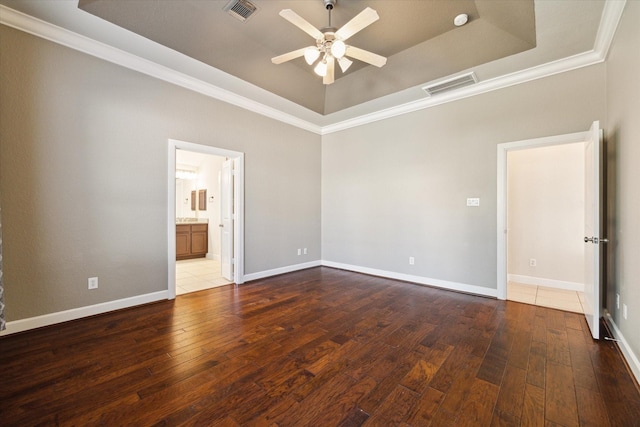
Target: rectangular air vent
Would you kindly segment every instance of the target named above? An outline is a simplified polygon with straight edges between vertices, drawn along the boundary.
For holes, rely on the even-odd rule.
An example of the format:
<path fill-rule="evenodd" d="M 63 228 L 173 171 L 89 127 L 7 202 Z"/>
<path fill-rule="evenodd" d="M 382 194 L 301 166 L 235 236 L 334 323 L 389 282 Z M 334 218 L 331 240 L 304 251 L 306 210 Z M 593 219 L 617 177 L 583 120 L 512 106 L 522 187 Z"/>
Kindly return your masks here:
<path fill-rule="evenodd" d="M 427 94 L 428 96 L 432 96 L 464 87 L 474 84 L 478 82 L 477 78 L 474 72 L 466 74 L 442 81 L 440 81 L 434 84 L 426 86 L 422 88 Z"/>
<path fill-rule="evenodd" d="M 257 11 L 257 7 L 249 1 L 245 0 L 231 0 L 224 8 L 225 12 L 226 11 L 232 16 L 243 22 L 245 22 Z"/>

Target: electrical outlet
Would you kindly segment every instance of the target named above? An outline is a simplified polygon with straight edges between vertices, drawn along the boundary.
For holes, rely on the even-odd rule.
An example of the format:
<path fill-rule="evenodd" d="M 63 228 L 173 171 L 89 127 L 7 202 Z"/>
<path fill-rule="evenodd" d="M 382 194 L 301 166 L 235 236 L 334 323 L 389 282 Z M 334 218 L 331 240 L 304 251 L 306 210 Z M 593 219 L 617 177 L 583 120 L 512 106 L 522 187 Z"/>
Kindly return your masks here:
<path fill-rule="evenodd" d="M 308 252 L 307 248 L 304 248 L 303 250 L 303 254 L 306 255 L 308 254 Z"/>
<path fill-rule="evenodd" d="M 88 278 L 88 289 L 90 290 L 99 288 L 98 287 L 98 277 L 90 277 L 92 278 Z"/>
<path fill-rule="evenodd" d="M 618 293 L 616 293 L 616 307 L 619 311 L 620 307 L 620 297 Z"/>
<path fill-rule="evenodd" d="M 537 266 L 537 262 L 535 258 L 534 260 L 533 258 L 529 260 L 529 266 L 531 267 L 535 267 Z"/>
<path fill-rule="evenodd" d="M 413 257 L 409 257 L 409 265 L 414 265 L 415 263 L 415 258 Z"/>
<path fill-rule="evenodd" d="M 626 321 L 628 314 L 627 305 L 625 304 L 623 304 L 623 317 Z"/>
<path fill-rule="evenodd" d="M 301 254 L 302 253 L 300 248 L 298 248 L 297 251 L 297 255 L 300 256 Z"/>
<path fill-rule="evenodd" d="M 467 206 L 477 207 L 480 206 L 480 199 L 478 198 L 467 198 L 466 202 Z"/>

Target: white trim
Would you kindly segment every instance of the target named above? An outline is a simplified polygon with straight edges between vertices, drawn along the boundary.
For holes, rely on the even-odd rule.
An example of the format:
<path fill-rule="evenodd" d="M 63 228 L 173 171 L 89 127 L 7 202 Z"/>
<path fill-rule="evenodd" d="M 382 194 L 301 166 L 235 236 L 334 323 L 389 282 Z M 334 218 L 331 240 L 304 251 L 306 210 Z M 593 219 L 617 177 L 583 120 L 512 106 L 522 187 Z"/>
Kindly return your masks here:
<path fill-rule="evenodd" d="M 0 23 L 85 53 L 165 81 L 282 122 L 320 135 L 324 135 L 454 101 L 568 71 L 604 62 L 627 0 L 617 1 L 609 0 L 605 3 L 593 50 L 491 79 L 456 91 L 435 97 L 422 99 L 339 122 L 323 126 L 302 119 L 251 99 L 239 95 L 217 86 L 97 41 L 9 8 L 0 4 Z"/>
<path fill-rule="evenodd" d="M 527 285 L 549 287 L 580 292 L 584 292 L 584 283 L 574 282 L 530 276 L 508 274 L 507 279 L 510 282 L 514 282 Z"/>
<path fill-rule="evenodd" d="M 604 318 L 609 326 L 614 338 L 619 341 L 618 345 L 634 376 L 637 382 L 640 383 L 640 361 L 637 355 L 634 353 L 626 339 L 616 324 L 609 312 L 605 308 L 604 313 Z"/>
<path fill-rule="evenodd" d="M 362 273 L 382 277 L 436 287 L 454 291 L 491 297 L 497 297 L 496 289 L 461 283 L 406 274 L 352 265 L 323 260 L 321 265 L 324 266 Z"/>
<path fill-rule="evenodd" d="M 312 261 L 304 263 L 263 271 L 244 275 L 245 281 L 249 281 L 256 280 L 273 276 L 315 267 L 322 266 L 321 261 Z"/>
<path fill-rule="evenodd" d="M 507 294 L 507 193 L 507 152 L 510 151 L 564 144 L 584 142 L 588 136 L 588 132 L 578 132 L 576 133 L 546 137 L 498 144 L 497 147 L 497 297 L 502 300 L 506 300 Z"/>
<path fill-rule="evenodd" d="M 458 90 L 414 101 L 390 108 L 322 127 L 322 135 L 328 134 L 367 124 L 393 117 L 440 105 L 516 85 L 603 62 L 601 55 L 593 51 L 579 54 L 533 67 L 480 82 L 476 84 L 462 88 Z"/>
<path fill-rule="evenodd" d="M 113 311 L 137 306 L 153 302 L 170 299 L 169 293 L 166 290 L 97 304 L 38 316 L 14 321 L 7 322 L 5 331 L 0 332 L 0 336 L 16 333 L 65 322 L 105 313 Z"/>
<path fill-rule="evenodd" d="M 169 140 L 168 149 L 167 176 L 168 177 L 167 184 L 167 224 L 168 242 L 167 246 L 168 272 L 168 286 L 167 291 L 169 295 L 169 299 L 175 299 L 176 295 L 176 230 L 175 226 L 176 210 L 176 186 L 175 182 L 176 166 L 176 153 L 177 141 Z"/>
<path fill-rule="evenodd" d="M 244 153 L 238 153 L 234 160 L 234 216 L 234 258 L 233 262 L 234 268 L 234 283 L 238 285 L 245 283 L 244 272 L 244 244 L 245 240 L 244 231 L 244 187 L 244 179 L 245 175 L 244 168 Z"/>
<path fill-rule="evenodd" d="M 603 60 L 606 60 L 612 42 L 616 31 L 624 10 L 627 0 L 608 0 L 605 3 L 594 45 L 594 50 L 600 54 Z"/>
<path fill-rule="evenodd" d="M 168 143 L 167 182 L 167 238 L 168 286 L 169 298 L 174 299 L 176 295 L 175 266 L 176 253 L 175 240 L 175 184 L 176 150 L 178 149 L 205 154 L 226 157 L 234 160 L 234 219 L 234 283 L 241 284 L 245 282 L 244 271 L 244 153 L 215 147 L 187 142 L 169 138 Z"/>

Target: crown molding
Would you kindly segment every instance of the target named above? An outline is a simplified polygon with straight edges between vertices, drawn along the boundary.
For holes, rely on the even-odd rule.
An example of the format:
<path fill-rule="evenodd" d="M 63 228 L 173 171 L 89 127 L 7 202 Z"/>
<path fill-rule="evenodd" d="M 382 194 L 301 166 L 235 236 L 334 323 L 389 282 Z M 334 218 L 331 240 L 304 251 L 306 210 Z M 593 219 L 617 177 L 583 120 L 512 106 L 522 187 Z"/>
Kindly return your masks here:
<path fill-rule="evenodd" d="M 0 24 L 8 26 L 67 47 L 124 67 L 202 94 L 207 96 L 259 114 L 317 134 L 321 134 L 321 127 L 281 111 L 201 80 L 103 43 L 7 7 L 0 4 Z"/>
<path fill-rule="evenodd" d="M 455 91 L 406 103 L 402 105 L 379 111 L 322 127 L 322 134 L 324 135 L 371 123 L 393 117 L 478 95 L 561 73 L 599 63 L 604 61 L 599 52 L 590 51 L 527 69 L 480 82 L 476 84 L 459 89 Z"/>
<path fill-rule="evenodd" d="M 322 134 L 324 135 L 371 123 L 393 117 L 424 109 L 516 85 L 603 62 L 606 58 L 627 0 L 609 0 L 605 3 L 593 50 L 494 78 L 448 93 L 411 102 L 322 127 Z"/>
<path fill-rule="evenodd" d="M 625 7 L 627 0 L 607 0 L 605 3 L 603 12 L 596 37 L 594 44 L 594 51 L 599 53 L 605 61 L 607 56 Z"/>
<path fill-rule="evenodd" d="M 448 93 L 407 103 L 331 124 L 323 126 L 301 119 L 295 116 L 180 72 L 41 20 L 4 6 L 0 4 L 0 23 L 62 45 L 162 80 L 293 126 L 321 135 L 325 135 L 466 98 L 603 62 L 606 58 L 627 0 L 606 0 L 593 50 L 491 79 Z"/>

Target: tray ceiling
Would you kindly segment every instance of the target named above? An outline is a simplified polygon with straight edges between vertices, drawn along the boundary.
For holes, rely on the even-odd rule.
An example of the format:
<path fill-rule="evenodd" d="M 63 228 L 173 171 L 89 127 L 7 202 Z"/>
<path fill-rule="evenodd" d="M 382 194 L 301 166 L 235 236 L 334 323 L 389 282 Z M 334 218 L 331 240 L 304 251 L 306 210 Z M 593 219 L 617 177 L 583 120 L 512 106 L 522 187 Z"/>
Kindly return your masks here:
<path fill-rule="evenodd" d="M 285 98 L 321 114 L 331 113 L 469 68 L 534 48 L 536 44 L 534 0 L 437 0 L 431 1 L 413 0 L 339 0 L 332 14 L 332 25 L 339 28 L 367 7 L 374 7 L 381 18 L 351 38 L 348 43 L 389 58 L 387 65 L 381 69 L 356 61 L 346 74 L 337 71 L 335 84 L 324 85 L 302 58 L 279 65 L 272 64 L 269 58 L 315 43 L 311 37 L 277 15 L 281 10 L 290 8 L 319 29 L 328 25 L 328 14 L 321 0 L 294 1 L 250 0 L 259 9 L 243 23 L 225 10 L 229 0 L 191 0 L 169 1 L 131 0 L 126 1 L 100 0 L 80 0 L 78 8 Z M 468 13 L 469 23 L 457 28 L 452 21 L 460 13 Z"/>

